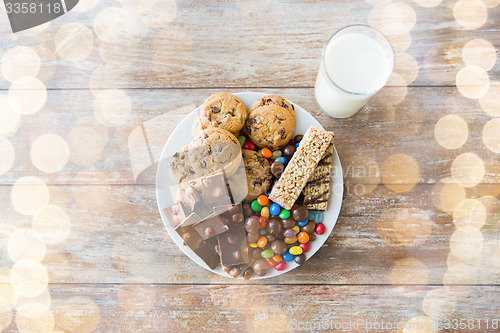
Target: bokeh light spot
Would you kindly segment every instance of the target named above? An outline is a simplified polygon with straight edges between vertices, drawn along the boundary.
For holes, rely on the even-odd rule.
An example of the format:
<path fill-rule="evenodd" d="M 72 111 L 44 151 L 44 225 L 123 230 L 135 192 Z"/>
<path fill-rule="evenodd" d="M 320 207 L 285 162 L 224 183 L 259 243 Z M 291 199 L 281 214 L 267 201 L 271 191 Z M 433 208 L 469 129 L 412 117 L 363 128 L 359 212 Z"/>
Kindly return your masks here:
<path fill-rule="evenodd" d="M 67 140 L 70 150 L 70 161 L 75 164 L 81 166 L 90 166 L 99 160 L 102 155 L 104 149 L 108 142 L 109 138 L 108 129 L 103 125 L 98 123 L 94 117 L 82 117 L 76 121 L 68 135 Z"/>
<path fill-rule="evenodd" d="M 453 9 L 453 13 L 454 17 L 458 24 L 465 28 L 470 29 L 476 29 L 482 26 L 487 20 L 488 14 L 486 6 L 483 1 L 477 0 L 460 0 L 455 3 Z"/>
<path fill-rule="evenodd" d="M 390 274 L 390 283 L 394 285 L 404 285 L 409 283 L 414 284 L 427 284 L 429 281 L 428 271 L 426 265 L 419 260 L 415 258 L 405 258 L 397 261 L 395 263 L 391 269 Z"/>
<path fill-rule="evenodd" d="M 418 76 L 419 71 L 419 67 L 418 63 L 414 57 L 406 53 L 395 54 L 395 60 L 394 73 L 398 73 L 405 81 L 407 86 L 408 85 L 415 81 Z"/>
<path fill-rule="evenodd" d="M 55 36 L 56 53 L 63 59 L 71 63 L 79 62 L 87 58 L 91 52 L 94 46 L 94 37 L 92 31 L 81 23 L 74 22 L 68 23 L 59 28 Z"/>
<path fill-rule="evenodd" d="M 0 175 L 1 175 L 9 171 L 14 163 L 15 159 L 15 151 L 13 146 L 9 140 L 2 136 L 0 136 Z"/>
<path fill-rule="evenodd" d="M 106 205 L 110 192 L 110 190 L 105 183 L 106 175 L 100 171 L 93 169 L 81 170 L 76 174 L 72 181 L 73 184 L 72 189 L 73 196 L 77 203 L 85 207 L 94 208 Z M 81 186 L 86 184 L 91 184 L 94 186 Z"/>
<path fill-rule="evenodd" d="M 444 319 L 454 313 L 457 305 L 457 299 L 447 288 L 443 287 L 439 287 L 428 292 L 424 297 L 422 301 L 422 308 L 425 314 L 434 320 L 438 321 Z"/>
<path fill-rule="evenodd" d="M 451 43 L 449 44 L 439 44 L 433 47 L 426 53 L 424 61 L 424 68 L 427 75 L 434 81 L 438 83 L 450 83 L 456 79 L 457 72 L 463 67 L 463 63 L 461 55 L 461 46 Z"/>
<path fill-rule="evenodd" d="M 10 281 L 16 294 L 20 296 L 31 298 L 39 295 L 46 291 L 48 283 L 48 274 L 44 267 L 39 262 L 28 259 L 25 259 L 14 264 L 10 274 Z M 16 309 L 19 305 L 19 301 L 16 306 Z"/>
<path fill-rule="evenodd" d="M 41 61 L 39 55 L 31 48 L 23 46 L 17 46 L 7 51 L 2 58 L 1 67 L 3 76 L 9 81 L 13 82 L 18 79 L 25 76 L 36 77 L 40 71 Z"/>
<path fill-rule="evenodd" d="M 464 61 L 466 65 L 475 65 L 480 67 L 487 71 L 491 69 L 495 65 L 497 57 L 495 48 L 493 44 L 486 40 L 482 39 L 474 39 L 468 42 L 467 42 L 462 50 L 462 56 Z"/>
<path fill-rule="evenodd" d="M 378 220 L 377 230 L 382 239 L 383 239 L 390 245 L 395 246 L 399 245 L 412 246 L 416 246 L 425 242 L 431 234 L 432 230 L 432 224 L 428 215 L 420 209 L 416 208 L 389 208 L 382 213 Z"/>
<path fill-rule="evenodd" d="M 152 28 L 161 28 L 171 23 L 175 18 L 177 14 L 177 5 L 176 0 L 140 0 L 138 8 L 139 12 L 139 16 L 142 22 Z"/>
<path fill-rule="evenodd" d="M 489 120 L 483 128 L 482 137 L 483 142 L 487 148 L 496 153 L 500 153 L 500 118 Z"/>
<path fill-rule="evenodd" d="M 456 206 L 466 198 L 466 193 L 465 188 L 454 181 L 450 179 L 444 179 L 439 182 L 433 187 L 432 196 L 432 201 L 436 207 L 443 211 L 452 214 Z"/>
<path fill-rule="evenodd" d="M 387 158 L 382 164 L 381 179 L 384 185 L 389 189 L 397 193 L 410 191 L 418 182 L 420 177 L 420 170 L 418 162 L 410 156 L 406 154 L 395 154 Z"/>
<path fill-rule="evenodd" d="M 62 328 L 66 332 L 91 332 L 96 329 L 100 321 L 100 313 L 99 308 L 95 302 L 91 298 L 78 296 L 71 298 L 64 303 L 62 309 L 56 315 L 56 321 L 58 326 Z"/>
<path fill-rule="evenodd" d="M 0 95 L 0 135 L 9 136 L 15 133 L 19 126 L 21 121 L 21 117 L 18 110 L 11 105 L 7 96 L 5 95 Z"/>
<path fill-rule="evenodd" d="M 414 0 L 417 4 L 423 7 L 429 8 L 438 6 L 443 0 Z"/>
<path fill-rule="evenodd" d="M 468 226 L 473 227 L 479 229 L 485 224 L 487 215 L 486 209 L 484 205 L 479 200 L 473 199 L 466 199 L 455 207 L 453 214 L 453 222 L 457 228 Z"/>
<path fill-rule="evenodd" d="M 49 205 L 41 212 L 33 217 L 32 222 L 32 229 L 38 233 L 45 243 L 50 244 L 56 244 L 62 242 L 68 236 L 70 229 L 70 218 L 66 211 L 57 206 Z"/>
<path fill-rule="evenodd" d="M 486 71 L 480 67 L 475 65 L 463 67 L 457 74 L 456 79 L 456 84 L 457 88 L 461 94 L 465 97 L 472 99 L 477 99 L 482 97 L 488 92 L 489 86 L 489 77 Z"/>
<path fill-rule="evenodd" d="M 10 269 L 4 267 L 0 273 L 0 314 L 11 310 L 14 306 L 17 301 L 17 295 L 14 291 L 10 282 Z M 0 326 L 1 329 L 1 323 Z"/>
<path fill-rule="evenodd" d="M 137 313 L 138 312 L 147 312 L 153 307 L 156 301 L 156 296 L 155 287 L 147 279 L 140 277 L 135 277 L 124 280 L 118 291 L 118 300 L 122 308 L 126 311 Z"/>
<path fill-rule="evenodd" d="M 69 148 L 65 140 L 56 134 L 46 133 L 36 138 L 32 144 L 30 153 L 33 164 L 41 171 L 49 173 L 61 170 L 67 163 L 69 156 Z"/>
<path fill-rule="evenodd" d="M 8 97 L 11 104 L 19 113 L 24 115 L 33 114 L 39 111 L 45 104 L 47 97 L 47 91 L 45 85 L 39 80 L 33 77 L 25 76 L 14 81 L 9 88 Z"/>
<path fill-rule="evenodd" d="M 455 149 L 460 147 L 464 145 L 467 140 L 469 132 L 467 122 L 460 117 L 455 115 L 446 115 L 439 120 L 436 124 L 434 130 L 434 135 L 438 144 L 447 149 Z"/>
<path fill-rule="evenodd" d="M 24 228 L 16 231 L 10 235 L 8 242 L 8 251 L 9 255 L 13 262 L 18 262 L 22 260 L 28 259 L 34 261 L 40 262 L 44 258 L 46 250 L 45 244 L 42 239 L 37 233 L 30 229 Z"/>
<path fill-rule="evenodd" d="M 411 44 L 411 35 L 408 31 L 404 33 L 396 35 L 390 35 L 386 36 L 390 42 L 393 49 L 396 54 L 402 53 L 406 52 Z"/>
<path fill-rule="evenodd" d="M 452 164 L 451 169 L 451 173 L 452 177 L 456 182 L 464 187 L 472 187 L 480 183 L 483 178 L 485 170 L 484 163 L 480 157 L 473 153 L 467 152 L 469 153 L 464 153 L 455 158 Z"/>
<path fill-rule="evenodd" d="M 496 81 L 491 83 L 487 92 L 485 95 L 479 98 L 479 103 L 483 111 L 489 115 L 493 117 L 500 117 L 500 82 Z"/>
<path fill-rule="evenodd" d="M 386 35 L 398 35 L 409 32 L 412 29 L 416 22 L 416 14 L 412 7 L 405 3 L 399 2 L 393 3 L 386 3 L 375 5 L 369 14 L 368 19 L 368 24 L 378 29 Z"/>
<path fill-rule="evenodd" d="M 2 332 L 7 329 L 10 325 L 12 321 L 12 311 L 10 310 L 3 312 L 0 313 L 0 331 L 2 331 Z"/>
<path fill-rule="evenodd" d="M 11 189 L 11 200 L 13 205 L 16 210 L 25 215 L 34 215 L 39 213 L 48 205 L 49 199 L 49 192 L 48 188 L 44 182 L 38 178 L 30 176 L 19 178 Z"/>
<path fill-rule="evenodd" d="M 443 285 L 471 285 L 476 284 L 478 280 L 477 273 L 477 265 L 471 265 L 463 263 L 459 263 L 448 267 L 443 277 Z"/>
<path fill-rule="evenodd" d="M 18 315 L 21 315 L 25 317 L 34 319 L 39 318 L 44 315 L 48 313 L 52 300 L 49 291 L 45 289 L 41 293 L 36 296 L 30 297 L 19 297 L 18 301 L 15 306 Z M 40 283 L 38 279 L 35 283 Z M 36 277 L 32 277 L 33 280 Z M 30 283 L 29 281 L 26 283 Z"/>
<path fill-rule="evenodd" d="M 457 228 L 450 238 L 450 253 L 456 256 L 465 260 L 470 260 L 479 257 L 482 249 L 483 243 L 483 236 L 480 230 L 474 227 L 470 226 L 463 227 Z"/>
<path fill-rule="evenodd" d="M 131 110 L 132 108 L 130 99 L 124 91 L 115 89 L 110 89 L 101 91 L 96 94 L 96 98 L 94 102 L 94 114 L 97 120 L 107 126 L 117 126 L 124 125 L 130 116 Z"/>
<path fill-rule="evenodd" d="M 55 324 L 54 316 L 51 311 L 47 311 L 47 312 L 39 316 L 32 318 L 26 317 L 19 313 L 16 316 L 15 321 L 17 328 L 20 332 L 38 332 L 47 333 L 52 332 Z"/>

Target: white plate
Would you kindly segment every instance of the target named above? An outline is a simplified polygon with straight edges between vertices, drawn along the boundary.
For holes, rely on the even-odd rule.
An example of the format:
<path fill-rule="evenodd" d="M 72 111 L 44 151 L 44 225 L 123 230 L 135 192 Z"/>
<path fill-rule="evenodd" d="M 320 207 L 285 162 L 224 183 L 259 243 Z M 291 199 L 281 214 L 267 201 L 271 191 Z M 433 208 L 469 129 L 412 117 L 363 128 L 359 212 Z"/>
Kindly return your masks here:
<path fill-rule="evenodd" d="M 215 270 L 211 270 L 189 247 L 183 245 L 183 241 L 180 237 L 169 224 L 163 211 L 164 208 L 174 203 L 169 186 L 170 182 L 168 176 L 166 159 L 182 147 L 190 143 L 192 139 L 191 132 L 193 124 L 199 111 L 199 106 L 185 117 L 175 129 L 170 136 L 163 149 L 157 171 L 156 186 L 157 201 L 160 214 L 164 224 L 169 234 L 178 247 L 190 258 L 199 265 L 220 275 L 231 277 L 223 271 L 220 265 Z M 334 148 L 332 164 L 332 171 L 330 189 L 330 198 L 328 210 L 322 214 L 324 214 L 323 222 L 326 227 L 325 233 L 317 236 L 316 240 L 312 241 L 310 249 L 305 255 L 307 260 L 315 254 L 325 242 L 329 236 L 335 225 L 340 211 L 343 193 L 343 185 L 342 170 L 339 158 L 336 149 Z M 295 108 L 297 121 L 295 134 L 304 134 L 307 129 L 312 125 L 318 128 L 323 129 L 319 122 L 311 115 L 301 107 L 292 102 Z M 268 94 L 255 92 L 242 92 L 234 94 L 244 102 L 247 107 L 251 106 L 253 102 Z M 281 272 L 270 268 L 266 276 L 260 277 L 254 274 L 253 279 L 259 279 L 268 278 L 280 275 L 299 266 L 293 261 L 287 263 L 287 268 Z"/>

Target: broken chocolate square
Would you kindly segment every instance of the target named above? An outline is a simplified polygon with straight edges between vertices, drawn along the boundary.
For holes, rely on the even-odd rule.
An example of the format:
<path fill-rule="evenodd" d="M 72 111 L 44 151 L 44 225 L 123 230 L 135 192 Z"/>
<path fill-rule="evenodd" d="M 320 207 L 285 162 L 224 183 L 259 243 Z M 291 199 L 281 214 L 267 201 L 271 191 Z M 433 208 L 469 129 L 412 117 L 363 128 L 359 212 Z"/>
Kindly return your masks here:
<path fill-rule="evenodd" d="M 170 226 L 175 227 L 176 227 L 183 222 L 186 218 L 186 216 L 183 208 L 180 202 L 178 201 L 173 204 L 163 209 L 164 212 L 169 222 Z"/>
<path fill-rule="evenodd" d="M 217 214 L 213 214 L 205 219 L 193 225 L 193 227 L 204 240 L 208 239 L 214 236 L 218 235 L 227 231 L 228 227 L 225 225 Z"/>
<path fill-rule="evenodd" d="M 227 190 L 224 174 L 222 172 L 211 175 L 202 178 L 202 190 L 203 198 L 205 205 L 211 207 L 231 204 L 231 199 Z"/>

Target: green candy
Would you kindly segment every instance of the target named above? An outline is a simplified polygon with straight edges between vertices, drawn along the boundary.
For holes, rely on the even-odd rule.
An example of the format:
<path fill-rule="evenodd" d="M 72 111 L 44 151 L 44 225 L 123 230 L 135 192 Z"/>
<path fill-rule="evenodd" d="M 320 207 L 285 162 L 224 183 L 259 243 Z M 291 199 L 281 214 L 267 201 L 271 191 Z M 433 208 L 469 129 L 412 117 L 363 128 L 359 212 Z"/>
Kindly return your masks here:
<path fill-rule="evenodd" d="M 286 219 L 290 217 L 290 211 L 285 209 L 284 209 L 280 212 L 279 217 L 279 218 L 284 219 Z"/>
<path fill-rule="evenodd" d="M 266 249 L 261 252 L 261 256 L 266 259 L 270 258 L 274 256 L 274 252 L 270 249 Z"/>
<path fill-rule="evenodd" d="M 262 206 L 256 201 L 258 200 L 254 200 L 251 204 L 251 209 L 256 212 L 259 212 L 262 208 Z"/>
<path fill-rule="evenodd" d="M 243 146 L 246 140 L 245 136 L 240 136 L 239 135 L 238 140 L 241 146 Z"/>

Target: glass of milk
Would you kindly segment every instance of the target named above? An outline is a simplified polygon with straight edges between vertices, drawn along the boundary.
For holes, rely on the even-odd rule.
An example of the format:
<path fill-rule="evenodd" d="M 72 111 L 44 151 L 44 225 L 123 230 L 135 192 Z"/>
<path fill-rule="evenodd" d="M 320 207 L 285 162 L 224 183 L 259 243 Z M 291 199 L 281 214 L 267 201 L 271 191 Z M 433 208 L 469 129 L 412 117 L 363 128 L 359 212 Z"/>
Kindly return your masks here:
<path fill-rule="evenodd" d="M 364 25 L 353 25 L 344 28 L 335 33 L 330 39 L 323 50 L 319 71 L 315 85 L 315 96 L 318 103 L 325 113 L 333 117 L 342 118 L 352 116 L 377 92 L 386 84 L 392 72 L 394 65 L 394 52 L 387 38 L 374 28 Z"/>

